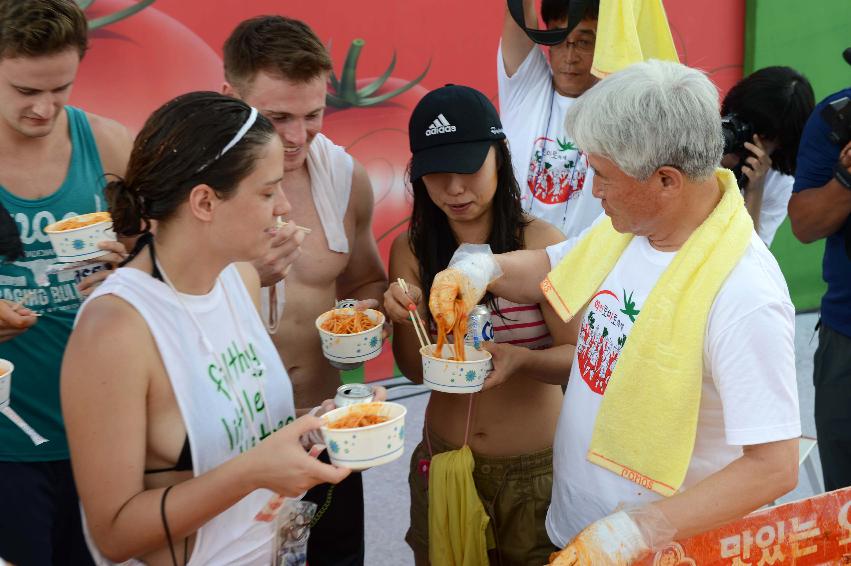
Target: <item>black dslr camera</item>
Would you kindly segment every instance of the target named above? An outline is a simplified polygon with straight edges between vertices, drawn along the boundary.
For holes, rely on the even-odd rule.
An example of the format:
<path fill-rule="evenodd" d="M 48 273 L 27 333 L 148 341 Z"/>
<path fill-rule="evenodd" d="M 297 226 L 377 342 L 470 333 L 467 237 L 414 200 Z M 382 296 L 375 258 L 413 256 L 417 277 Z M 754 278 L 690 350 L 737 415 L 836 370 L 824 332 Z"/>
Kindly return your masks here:
<path fill-rule="evenodd" d="M 740 188 L 744 189 L 748 181 L 748 177 L 742 173 L 742 167 L 750 153 L 744 146 L 745 142 L 752 142 L 754 133 L 753 126 L 736 114 L 729 114 L 721 118 L 722 132 L 724 144 L 723 154 L 736 154 L 739 158 L 739 162 L 732 170 L 736 178 Z"/>
<path fill-rule="evenodd" d="M 843 97 L 832 102 L 824 106 L 821 112 L 821 116 L 830 127 L 829 140 L 843 148 L 851 139 L 851 99 L 848 97 Z"/>

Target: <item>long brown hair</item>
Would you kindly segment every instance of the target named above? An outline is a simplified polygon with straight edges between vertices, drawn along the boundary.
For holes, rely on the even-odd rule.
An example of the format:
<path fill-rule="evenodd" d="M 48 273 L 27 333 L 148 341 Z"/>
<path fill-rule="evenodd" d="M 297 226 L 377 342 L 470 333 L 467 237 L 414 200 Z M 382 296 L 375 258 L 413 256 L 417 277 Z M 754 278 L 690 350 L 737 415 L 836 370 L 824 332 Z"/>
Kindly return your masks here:
<path fill-rule="evenodd" d="M 150 231 L 151 220 L 166 221 L 188 197 L 194 186 L 205 184 L 211 187 L 223 198 L 230 196 L 241 180 L 251 174 L 259 154 L 258 148 L 267 144 L 276 134 L 270 122 L 259 113 L 254 123 L 236 145 L 222 155 L 223 150 L 247 121 L 252 109 L 242 101 L 213 92 L 195 92 L 179 96 L 163 105 L 150 116 L 135 140 L 125 177 L 112 180 L 105 189 L 116 233 L 127 237 Z"/>

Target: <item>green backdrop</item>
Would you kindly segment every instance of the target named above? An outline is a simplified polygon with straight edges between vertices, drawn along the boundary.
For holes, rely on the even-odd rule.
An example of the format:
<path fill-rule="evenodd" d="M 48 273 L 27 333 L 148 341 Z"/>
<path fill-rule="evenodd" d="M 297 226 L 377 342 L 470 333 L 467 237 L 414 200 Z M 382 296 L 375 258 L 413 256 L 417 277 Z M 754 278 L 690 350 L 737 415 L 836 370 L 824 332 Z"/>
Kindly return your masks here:
<path fill-rule="evenodd" d="M 813 84 L 817 102 L 830 94 L 851 85 L 851 68 L 842 57 L 842 51 L 851 45 L 851 0 L 813 0 L 809 2 L 798 0 L 746 0 L 745 50 L 744 75 L 766 66 L 783 65 L 792 67 L 803 73 Z M 802 244 L 793 236 L 787 219 L 778 231 L 771 249 L 776 256 L 788 283 L 794 304 L 799 311 L 817 309 L 825 289 L 821 276 L 821 261 L 824 245 L 823 240 L 809 245 Z"/>

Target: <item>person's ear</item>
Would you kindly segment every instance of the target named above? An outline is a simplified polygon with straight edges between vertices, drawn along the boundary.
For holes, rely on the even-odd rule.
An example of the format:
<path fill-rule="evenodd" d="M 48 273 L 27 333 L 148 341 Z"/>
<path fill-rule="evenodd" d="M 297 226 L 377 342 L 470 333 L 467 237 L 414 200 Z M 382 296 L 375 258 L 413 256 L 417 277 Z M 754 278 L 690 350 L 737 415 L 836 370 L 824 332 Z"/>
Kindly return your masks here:
<path fill-rule="evenodd" d="M 222 84 L 221 91 L 222 94 L 228 96 L 239 99 L 241 99 L 239 93 L 235 87 L 230 83 L 225 80 Z"/>
<path fill-rule="evenodd" d="M 665 165 L 657 169 L 654 176 L 663 194 L 669 194 L 673 195 L 679 193 L 685 184 L 685 177 L 680 170 L 672 166 Z"/>
<path fill-rule="evenodd" d="M 198 184 L 191 191 L 188 199 L 190 210 L 193 216 L 203 222 L 211 222 L 213 218 L 215 210 L 222 201 L 213 188 L 205 184 Z"/>

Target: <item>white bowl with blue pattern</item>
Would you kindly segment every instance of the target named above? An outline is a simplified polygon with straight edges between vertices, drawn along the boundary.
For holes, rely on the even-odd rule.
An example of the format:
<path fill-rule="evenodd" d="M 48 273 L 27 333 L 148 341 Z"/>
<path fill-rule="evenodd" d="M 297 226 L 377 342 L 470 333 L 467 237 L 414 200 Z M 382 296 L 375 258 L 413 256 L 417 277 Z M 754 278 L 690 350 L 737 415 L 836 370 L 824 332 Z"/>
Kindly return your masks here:
<path fill-rule="evenodd" d="M 59 262 L 74 262 L 92 259 L 108 254 L 109 251 L 98 248 L 99 243 L 105 241 L 116 241 L 116 236 L 111 219 L 101 220 L 82 226 L 65 230 L 61 230 L 62 223 L 72 219 L 84 224 L 94 219 L 109 218 L 108 213 L 99 212 L 80 215 L 75 217 L 65 219 L 45 227 L 44 232 L 47 234 Z"/>
<path fill-rule="evenodd" d="M 321 325 L 335 313 L 343 315 L 353 315 L 356 310 L 352 308 L 331 309 L 317 318 L 315 324 L 320 333 L 321 345 L 324 356 L 338 367 L 343 364 L 352 367 L 379 356 L 382 350 L 382 330 L 385 319 L 383 314 L 379 311 L 371 309 L 363 310 L 364 314 L 375 324 L 374 328 L 351 334 L 336 334 L 323 329 Z"/>
<path fill-rule="evenodd" d="M 323 415 L 327 423 L 320 427 L 328 452 L 332 464 L 358 471 L 391 462 L 399 458 L 404 453 L 406 407 L 400 404 L 391 402 L 371 402 L 338 408 Z M 329 427 L 333 422 L 347 416 L 351 411 L 375 410 L 376 414 L 388 417 L 387 421 L 377 424 L 358 428 L 338 429 Z"/>
<path fill-rule="evenodd" d="M 11 391 L 11 379 L 14 366 L 10 361 L 4 359 L 0 359 L 0 408 L 4 408 L 9 404 Z"/>
<path fill-rule="evenodd" d="M 440 392 L 461 394 L 474 393 L 481 390 L 485 379 L 492 369 L 492 357 L 490 353 L 484 350 L 478 350 L 468 345 L 464 345 L 465 361 L 461 362 L 448 359 L 455 357 L 454 345 L 446 344 L 442 346 L 442 358 L 435 357 L 435 345 L 424 346 L 420 350 L 423 372 L 423 383 L 430 388 Z"/>

